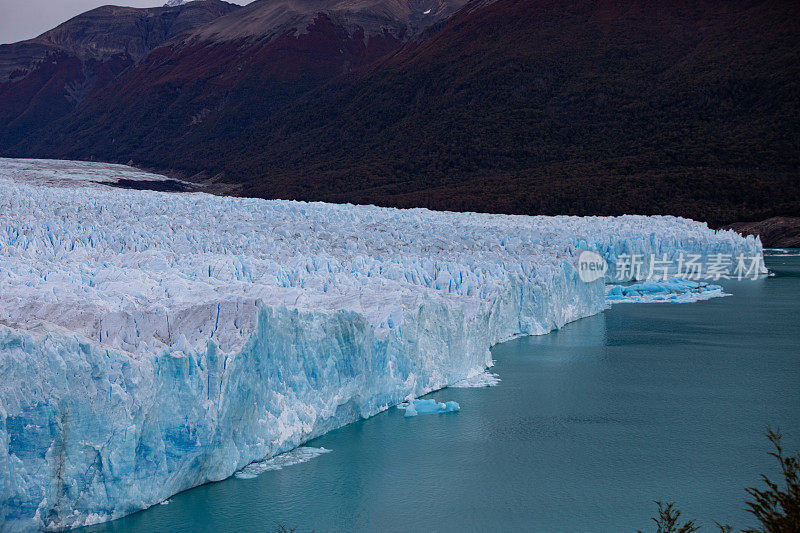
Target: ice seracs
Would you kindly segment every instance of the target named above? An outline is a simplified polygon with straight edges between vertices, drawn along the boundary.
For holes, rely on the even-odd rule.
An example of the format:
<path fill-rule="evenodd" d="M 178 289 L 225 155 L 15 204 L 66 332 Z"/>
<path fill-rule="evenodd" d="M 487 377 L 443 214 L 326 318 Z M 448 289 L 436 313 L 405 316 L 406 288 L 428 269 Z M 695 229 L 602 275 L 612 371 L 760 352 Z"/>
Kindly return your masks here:
<path fill-rule="evenodd" d="M 114 189 L 103 183 L 139 171 L 118 165 L 0 160 L 0 521 L 5 529 L 68 528 L 115 518 L 164 501 L 181 490 L 230 476 L 253 462 L 268 459 L 335 428 L 476 375 L 491 365 L 490 346 L 516 336 L 544 333 L 606 308 L 604 280 L 581 281 L 574 263 L 583 250 L 592 250 L 607 260 L 612 274 L 618 255 L 761 254 L 761 242 L 729 232 L 715 232 L 700 223 L 673 217 L 530 217 L 278 201 Z"/>

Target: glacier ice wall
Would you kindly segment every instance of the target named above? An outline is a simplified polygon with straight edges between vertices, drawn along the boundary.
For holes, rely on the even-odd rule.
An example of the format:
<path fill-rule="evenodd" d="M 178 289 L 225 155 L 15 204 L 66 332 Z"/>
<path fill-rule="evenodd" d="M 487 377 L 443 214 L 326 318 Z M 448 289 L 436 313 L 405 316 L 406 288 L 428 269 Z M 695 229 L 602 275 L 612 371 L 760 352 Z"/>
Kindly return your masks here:
<path fill-rule="evenodd" d="M 546 333 L 571 321 L 600 312 L 605 307 L 603 279 L 584 284 L 573 266 L 581 249 L 596 250 L 612 264 L 619 254 L 761 254 L 761 242 L 729 232 L 714 232 L 701 223 L 673 217 L 535 217 L 441 212 L 122 190 L 102 185 L 116 178 L 159 179 L 119 165 L 0 159 L 0 530 L 68 528 L 113 519 L 160 502 L 183 489 L 228 477 L 248 464 L 291 449 L 316 436 L 399 403 L 481 373 L 491 364 L 490 346 L 519 335 Z"/>

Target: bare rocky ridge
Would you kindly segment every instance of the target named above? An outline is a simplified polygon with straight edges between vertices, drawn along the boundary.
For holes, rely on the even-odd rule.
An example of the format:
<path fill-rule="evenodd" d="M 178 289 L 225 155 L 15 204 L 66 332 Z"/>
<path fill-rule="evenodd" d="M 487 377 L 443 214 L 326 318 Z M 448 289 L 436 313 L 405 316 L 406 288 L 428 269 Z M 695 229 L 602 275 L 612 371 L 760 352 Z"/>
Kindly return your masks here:
<path fill-rule="evenodd" d="M 745 235 L 755 235 L 760 236 L 762 243 L 765 247 L 776 248 L 800 248 L 800 217 L 775 217 L 758 222 L 741 222 L 732 224 L 723 229 L 730 229 Z"/>
<path fill-rule="evenodd" d="M 171 7 L 148 8 L 144 9 L 106 5 L 84 13 L 33 39 L 12 44 L 0 45 L 0 83 L 20 79 L 28 74 L 47 58 L 61 54 L 74 57 L 82 61 L 95 60 L 106 60 L 119 55 L 128 56 L 131 62 L 138 63 L 153 49 L 168 40 L 239 8 L 239 6 L 216 0 L 204 0 Z"/>
<path fill-rule="evenodd" d="M 383 34 L 387 32 L 401 40 L 417 34 L 433 24 L 450 16 L 467 3 L 467 0 L 342 0 L 332 2 L 325 0 L 261 0 L 249 4 L 235 13 L 199 28 L 188 38 L 188 42 L 208 41 L 221 42 L 245 39 L 257 39 L 270 38 L 292 29 L 303 34 L 320 14 L 327 16 L 338 25 L 350 31 L 361 28 L 366 36 Z"/>

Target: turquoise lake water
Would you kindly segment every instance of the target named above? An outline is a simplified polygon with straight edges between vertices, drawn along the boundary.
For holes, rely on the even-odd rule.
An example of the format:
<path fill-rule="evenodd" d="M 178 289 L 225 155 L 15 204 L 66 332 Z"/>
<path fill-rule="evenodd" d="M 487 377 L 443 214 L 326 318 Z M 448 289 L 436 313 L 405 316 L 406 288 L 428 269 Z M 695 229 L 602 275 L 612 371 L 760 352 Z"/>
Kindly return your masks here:
<path fill-rule="evenodd" d="M 441 401 L 457 400 L 462 410 L 456 413 L 405 418 L 397 408 L 340 429 L 307 444 L 333 450 L 307 462 L 247 479 L 233 478 L 184 492 L 164 504 L 119 520 L 82 530 L 86 533 L 115 532 L 275 531 L 280 524 L 299 532 L 358 531 L 652 531 L 653 500 L 675 501 L 685 517 L 694 519 L 711 531 L 715 520 L 741 527 L 755 524 L 744 510 L 745 487 L 759 484 L 759 473 L 778 474 L 775 460 L 767 456 L 766 425 L 783 429 L 786 450 L 800 451 L 800 257 L 769 256 L 766 264 L 776 275 L 757 281 L 722 283 L 733 296 L 692 304 L 622 304 L 545 336 L 519 339 L 494 347 L 495 371 L 503 380 L 497 387 L 478 389 L 447 389 L 428 396 Z"/>

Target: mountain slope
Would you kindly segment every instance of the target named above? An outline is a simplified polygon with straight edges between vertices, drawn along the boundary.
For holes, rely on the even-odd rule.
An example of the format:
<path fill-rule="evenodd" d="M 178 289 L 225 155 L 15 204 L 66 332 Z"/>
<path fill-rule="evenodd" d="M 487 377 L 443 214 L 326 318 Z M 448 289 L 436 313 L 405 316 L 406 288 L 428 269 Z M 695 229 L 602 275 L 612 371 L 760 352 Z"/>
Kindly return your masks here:
<path fill-rule="evenodd" d="M 216 0 L 203 0 L 180 6 L 145 9 L 105 6 L 86 12 L 31 40 L 0 46 L 0 148 L 9 146 L 33 131 L 40 130 L 53 121 L 71 111 L 95 89 L 105 86 L 121 73 L 142 61 L 152 49 L 173 38 L 239 8 L 239 6 Z"/>
<path fill-rule="evenodd" d="M 350 31 L 360 28 L 368 36 L 389 33 L 401 39 L 417 35 L 433 24 L 448 17 L 465 4 L 466 0 L 256 0 L 234 15 L 199 28 L 194 32 L 192 40 L 220 42 L 247 39 L 260 39 L 278 35 L 295 27 L 300 33 L 322 13 L 336 24 Z"/>
<path fill-rule="evenodd" d="M 504 0 L 483 8 L 459 14 L 430 40 L 410 46 L 354 79 L 345 79 L 243 135 L 242 150 L 221 161 L 230 179 L 246 182 L 245 194 L 517 213 L 621 214 L 626 212 L 679 214 L 719 223 L 800 212 L 800 4 L 789 2 L 641 2 L 625 8 L 614 2 L 576 2 L 566 9 L 561 2 Z"/>
<path fill-rule="evenodd" d="M 186 157 L 187 165 L 177 161 L 175 167 L 194 173 L 206 168 L 201 164 L 230 151 L 235 140 L 246 126 L 264 121 L 307 92 L 344 73 L 351 72 L 401 47 L 403 43 L 456 10 L 466 0 L 346 0 L 332 3 L 319 0 L 259 0 L 153 51 L 141 65 L 131 70 L 88 101 L 56 128 L 33 137 L 20 149 L 8 150 L 12 153 L 38 153 L 79 158 L 124 159 L 160 167 L 165 160 L 173 161 L 177 151 Z"/>
<path fill-rule="evenodd" d="M 755 0 L 642 2 L 523 0 L 475 1 L 431 28 L 412 30 L 412 17 L 437 7 L 423 4 L 398 12 L 392 0 L 381 3 L 377 12 L 406 17 L 393 25 L 384 21 L 368 25 L 372 34 L 360 35 L 361 23 L 376 12 L 374 3 L 339 3 L 337 9 L 318 13 L 314 0 L 261 1 L 200 28 L 179 43 L 155 50 L 145 62 L 53 127 L 16 146 L 9 153 L 134 162 L 139 165 L 191 174 L 205 170 L 238 187 L 246 195 L 514 213 L 577 214 L 665 213 L 689 216 L 716 224 L 800 213 L 800 3 Z"/>

